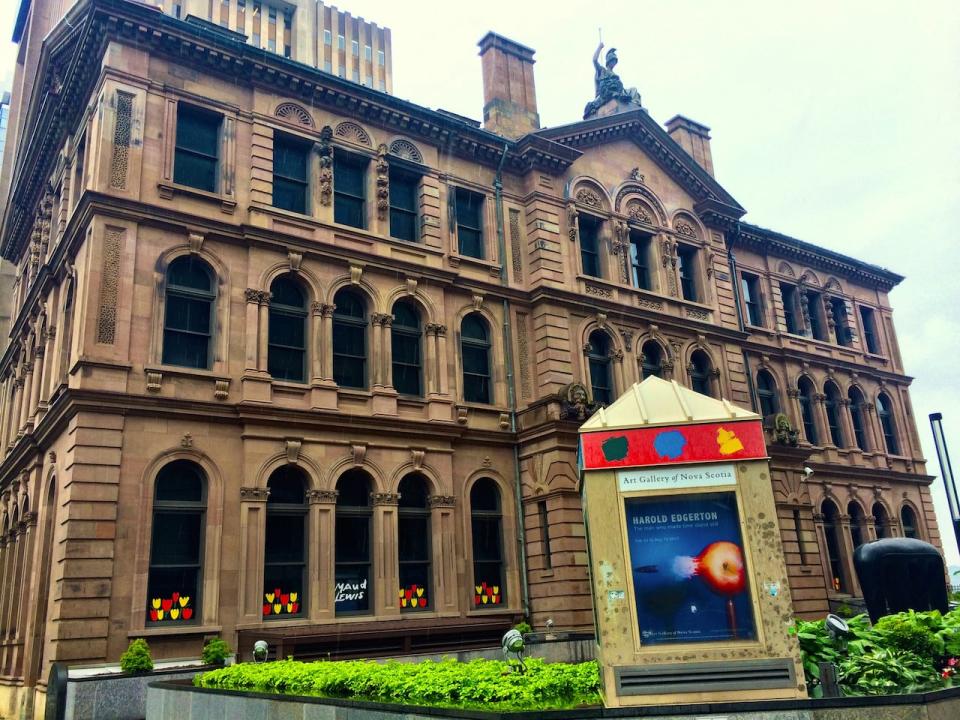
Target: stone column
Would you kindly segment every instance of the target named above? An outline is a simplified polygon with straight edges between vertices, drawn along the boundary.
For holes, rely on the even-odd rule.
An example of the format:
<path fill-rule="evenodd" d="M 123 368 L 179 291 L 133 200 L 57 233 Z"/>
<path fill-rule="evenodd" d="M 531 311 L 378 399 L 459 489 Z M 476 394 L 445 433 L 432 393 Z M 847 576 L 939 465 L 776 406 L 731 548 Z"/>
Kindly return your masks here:
<path fill-rule="evenodd" d="M 626 391 L 626 385 L 624 373 L 624 354 L 622 350 L 616 349 L 611 354 L 611 362 L 613 366 L 613 371 L 615 385 L 614 394 L 614 399 L 618 397 Z"/>
<path fill-rule="evenodd" d="M 336 305 L 330 304 L 325 304 L 321 306 L 322 330 L 321 344 L 322 356 L 322 379 L 329 381 L 333 381 L 333 341 L 332 320 Z"/>
<path fill-rule="evenodd" d="M 793 427 L 797 429 L 803 439 L 808 442 L 804 425 L 802 411 L 799 400 L 799 390 L 795 388 L 787 388 L 788 401 L 787 415 L 793 415 L 790 419 Z"/>
<path fill-rule="evenodd" d="M 851 530 L 851 516 L 847 514 L 841 514 L 838 518 L 840 531 L 838 540 L 839 540 L 841 556 L 840 559 L 845 576 L 847 593 L 858 597 L 862 594 L 860 590 L 853 564 L 853 546 Z"/>
<path fill-rule="evenodd" d="M 239 556 L 241 560 L 239 570 L 240 605 L 239 612 L 242 623 L 254 623 L 262 621 L 264 552 L 265 544 L 265 514 L 269 491 L 265 488 L 255 487 L 240 487 L 240 539 Z"/>
<path fill-rule="evenodd" d="M 821 445 L 833 445 L 833 441 L 825 406 L 826 395 L 822 393 L 815 393 L 812 399 L 814 404 L 814 415 L 822 431 L 823 436 Z"/>
<path fill-rule="evenodd" d="M 886 454 L 886 445 L 883 437 L 882 430 L 879 425 L 879 418 L 877 417 L 874 403 L 870 402 L 863 403 L 863 417 L 865 433 L 868 435 L 870 447 L 875 456 L 881 456 Z M 877 463 L 881 462 L 878 458 Z"/>
<path fill-rule="evenodd" d="M 433 575 L 433 598 L 431 602 L 434 611 L 441 614 L 454 614 L 459 612 L 458 601 L 460 595 L 458 583 L 457 566 L 459 558 L 456 546 L 455 500 L 454 496 L 442 496 L 437 495 L 428 497 L 428 502 L 431 512 L 431 564 Z"/>
<path fill-rule="evenodd" d="M 24 652 L 24 638 L 26 634 L 26 618 L 30 611 L 30 603 L 35 602 L 35 594 L 27 590 L 34 579 L 31 578 L 33 565 L 37 512 L 26 512 L 20 523 L 21 533 L 21 539 L 24 549 L 24 561 L 22 574 L 24 589 L 19 595 L 19 601 L 15 610 L 16 614 L 14 645 L 13 674 L 17 676 L 21 675 Z"/>
<path fill-rule="evenodd" d="M 392 377 L 392 329 L 393 315 L 385 314 L 382 319 L 382 362 L 381 377 L 383 386 L 387 388 L 393 388 Z"/>
<path fill-rule="evenodd" d="M 875 516 L 869 514 L 865 516 L 863 528 L 864 527 L 865 532 L 865 542 L 870 542 L 878 539 Z"/>
<path fill-rule="evenodd" d="M 311 620 L 332 620 L 335 615 L 335 515 L 337 490 L 312 490 L 307 493 L 309 505 L 308 602 L 307 611 Z"/>
<path fill-rule="evenodd" d="M 53 373 L 53 359 L 55 355 L 54 350 L 55 338 L 56 334 L 55 327 L 51 326 L 46 329 L 45 338 L 42 373 L 40 403 L 40 407 L 46 411 L 52 392 L 51 383 L 51 377 Z"/>
<path fill-rule="evenodd" d="M 266 291 L 261 291 L 262 295 L 259 306 L 259 325 L 257 334 L 258 338 L 258 370 L 265 373 L 268 371 L 268 343 L 269 313 L 270 293 Z"/>
<path fill-rule="evenodd" d="M 259 368 L 258 359 L 259 335 L 259 305 L 262 291 L 251 288 L 246 288 L 245 293 L 246 304 L 245 325 L 246 340 L 245 363 L 245 370 L 250 371 L 255 371 Z"/>
<path fill-rule="evenodd" d="M 13 445 L 18 433 L 19 428 L 20 410 L 20 397 L 22 393 L 23 383 L 22 371 L 14 375 L 11 399 L 8 412 L 9 417 L 6 436 L 4 438 L 9 449 Z"/>
<path fill-rule="evenodd" d="M 858 450 L 856 440 L 851 413 L 851 404 L 849 398 L 840 398 L 838 401 L 837 411 L 845 443 L 847 448 L 853 450 Z"/>
<path fill-rule="evenodd" d="M 31 428 L 36 426 L 41 390 L 41 383 L 43 371 L 44 347 L 41 345 L 35 348 L 29 408 L 29 421 Z"/>
<path fill-rule="evenodd" d="M 323 376 L 322 365 L 322 344 L 321 340 L 323 336 L 322 304 L 314 301 L 311 305 L 310 327 L 311 339 L 310 343 L 311 349 L 310 356 L 310 375 L 312 383 L 319 383 Z"/>
<path fill-rule="evenodd" d="M 372 356 L 368 364 L 369 382 L 371 387 L 383 387 L 382 364 L 382 332 L 385 315 L 380 313 L 376 313 L 371 316 L 372 338 Z"/>
<path fill-rule="evenodd" d="M 18 437 L 23 435 L 26 429 L 30 408 L 31 390 L 32 392 L 33 363 L 27 360 L 24 365 L 24 370 L 19 406 L 20 411 L 17 428 Z"/>
<path fill-rule="evenodd" d="M 0 382 L 0 439 L 2 439 L 4 446 L 8 431 L 8 427 L 10 412 L 10 407 L 11 381 L 9 376 L 3 378 Z"/>
<path fill-rule="evenodd" d="M 449 394 L 448 371 L 447 338 L 447 326 L 440 324 L 436 328 L 437 342 L 438 376 L 437 387 L 439 393 L 445 395 Z"/>
<path fill-rule="evenodd" d="M 438 392 L 439 374 L 437 346 L 437 331 L 438 325 L 429 322 L 425 327 L 425 336 L 424 345 L 425 349 L 424 368 L 424 385 L 425 395 L 429 396 Z"/>
<path fill-rule="evenodd" d="M 373 569 L 372 608 L 375 616 L 400 616 L 400 611 L 397 599 L 397 592 L 399 587 L 397 534 L 398 530 L 398 522 L 397 509 L 399 497 L 396 493 L 371 493 L 371 500 L 373 507 Z"/>

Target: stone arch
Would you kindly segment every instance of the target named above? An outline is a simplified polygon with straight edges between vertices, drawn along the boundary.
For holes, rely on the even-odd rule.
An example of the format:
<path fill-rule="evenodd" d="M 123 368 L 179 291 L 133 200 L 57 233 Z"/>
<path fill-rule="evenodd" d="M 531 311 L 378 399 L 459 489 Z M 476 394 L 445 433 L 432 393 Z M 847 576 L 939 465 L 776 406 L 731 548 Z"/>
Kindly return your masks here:
<path fill-rule="evenodd" d="M 389 145 L 389 153 L 394 156 L 403 159 L 423 165 L 423 155 L 417 146 L 411 141 L 405 138 L 400 137 L 391 141 Z"/>
<path fill-rule="evenodd" d="M 570 196 L 579 206 L 595 212 L 604 213 L 609 213 L 613 206 L 610 196 L 600 182 L 588 176 L 580 176 L 572 181 L 570 185 Z"/>
<path fill-rule="evenodd" d="M 358 282 L 354 282 L 348 273 L 335 279 L 327 291 L 327 304 L 334 304 L 334 299 L 338 291 L 346 287 L 351 287 L 361 294 L 369 304 L 368 310 L 368 314 L 383 312 L 383 305 L 381 295 L 375 286 L 362 278 Z"/>
<path fill-rule="evenodd" d="M 342 476 L 350 470 L 359 469 L 364 471 L 370 476 L 372 483 L 371 492 L 379 493 L 386 492 L 385 475 L 381 468 L 365 455 L 358 463 L 355 456 L 351 453 L 343 457 L 334 464 L 328 472 L 326 480 L 327 484 L 326 490 L 335 491 L 337 483 Z"/>
<path fill-rule="evenodd" d="M 678 210 L 673 214 L 670 224 L 674 231 L 681 236 L 694 240 L 703 240 L 706 236 L 705 231 L 700 221 L 692 214 L 684 210 Z"/>
<path fill-rule="evenodd" d="M 277 107 L 274 114 L 278 119 L 290 124 L 312 129 L 315 129 L 315 123 L 309 112 L 299 104 L 292 102 L 282 102 Z"/>
<path fill-rule="evenodd" d="M 695 352 L 700 351 L 706 355 L 709 361 L 711 369 L 717 369 L 718 365 L 713 351 L 705 341 L 698 338 L 686 343 L 682 351 L 682 356 L 685 367 L 689 366 L 692 361 L 692 357 Z"/>
<path fill-rule="evenodd" d="M 831 291 L 836 294 L 844 295 L 845 294 L 842 286 L 839 280 L 835 276 L 831 276 L 827 278 L 824 284 L 824 289 Z"/>
<path fill-rule="evenodd" d="M 412 303 L 421 311 L 424 323 L 428 323 L 437 322 L 437 312 L 434 304 L 430 298 L 420 290 L 410 293 L 404 285 L 393 289 L 386 297 L 384 303 L 386 312 L 392 315 L 392 311 L 397 302 L 404 301 L 408 301 Z"/>
<path fill-rule="evenodd" d="M 805 370 L 802 370 L 796 374 L 790 386 L 795 389 L 799 389 L 800 384 L 803 379 L 807 379 L 810 383 L 815 393 L 822 392 L 822 386 L 818 383 L 816 379 L 812 374 Z"/>
<path fill-rule="evenodd" d="M 645 186 L 633 181 L 629 181 L 620 186 L 616 195 L 614 206 L 615 211 L 624 215 L 631 216 L 631 205 L 636 204 L 648 207 L 653 220 L 652 224 L 664 227 L 668 226 L 668 216 L 663 204 L 655 193 Z"/>
<path fill-rule="evenodd" d="M 396 467 L 390 477 L 387 485 L 389 493 L 398 493 L 399 484 L 403 478 L 411 474 L 418 474 L 424 477 L 428 484 L 429 494 L 434 495 L 448 494 L 441 479 L 441 475 L 437 470 L 427 463 L 422 463 L 418 466 L 411 460 Z"/>
<path fill-rule="evenodd" d="M 488 478 L 495 482 L 501 494 L 501 513 L 506 520 L 508 513 L 513 513 L 514 505 L 514 498 L 512 486 L 501 473 L 492 468 L 479 468 L 467 474 L 463 486 L 463 493 L 465 510 L 464 514 L 469 522 L 471 508 L 469 499 L 474 485 L 479 479 Z M 509 552 L 505 549 L 504 554 Z"/>
<path fill-rule="evenodd" d="M 599 330 L 606 333 L 610 339 L 610 344 L 613 349 L 624 353 L 628 349 L 625 345 L 622 337 L 608 321 L 601 322 L 595 317 L 589 317 L 580 322 L 579 332 L 580 348 L 585 347 L 589 342 L 589 338 L 594 331 Z"/>
<path fill-rule="evenodd" d="M 324 483 L 323 471 L 316 462 L 301 451 L 296 460 L 291 461 L 286 451 L 281 451 L 271 456 L 261 464 L 260 468 L 257 472 L 254 487 L 265 488 L 269 479 L 273 472 L 282 467 L 290 465 L 302 470 L 308 479 L 309 485 L 305 490 L 313 490 L 320 489 Z"/>
<path fill-rule="evenodd" d="M 376 146 L 371 136 L 363 127 L 356 123 L 351 121 L 343 121 L 338 123 L 334 131 L 334 136 L 347 142 L 371 148 Z"/>
<path fill-rule="evenodd" d="M 796 273 L 790 264 L 785 261 L 781 261 L 777 267 L 777 272 L 783 275 L 791 277 L 796 277 Z"/>
<path fill-rule="evenodd" d="M 300 283 L 303 287 L 308 297 L 308 302 L 317 300 L 323 296 L 321 283 L 313 272 L 302 266 L 294 270 L 288 262 L 278 262 L 265 269 L 259 278 L 260 288 L 267 290 L 277 278 L 288 275 Z"/>
<path fill-rule="evenodd" d="M 799 284 L 805 284 L 817 287 L 821 286 L 821 282 L 817 275 L 812 270 L 806 269 L 801 275 L 798 281 Z"/>

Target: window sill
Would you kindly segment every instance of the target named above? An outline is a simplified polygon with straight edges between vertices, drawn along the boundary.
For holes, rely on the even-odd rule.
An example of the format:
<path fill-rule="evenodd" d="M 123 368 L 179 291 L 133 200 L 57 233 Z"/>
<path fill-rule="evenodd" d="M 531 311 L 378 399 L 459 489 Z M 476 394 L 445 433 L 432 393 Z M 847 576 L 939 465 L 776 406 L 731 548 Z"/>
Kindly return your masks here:
<path fill-rule="evenodd" d="M 229 381 L 232 380 L 230 376 L 211 370 L 172 365 L 158 364 L 156 365 L 144 365 L 144 373 L 159 373 L 165 376 L 172 376 L 193 378 L 197 379 Z"/>
<path fill-rule="evenodd" d="M 127 636 L 131 638 L 144 637 L 157 637 L 191 635 L 219 634 L 222 630 L 222 626 L 218 625 L 181 625 L 179 626 L 155 627 L 149 627 L 137 630 L 132 630 L 128 631 Z"/>
<path fill-rule="evenodd" d="M 499 277 L 502 270 L 502 265 L 493 261 L 477 258 L 456 253 L 451 253 L 448 257 L 448 261 L 451 267 L 457 268 L 462 264 L 475 266 L 479 268 L 486 268 L 491 277 Z"/>
<path fill-rule="evenodd" d="M 173 199 L 175 195 L 184 195 L 208 201 L 220 203 L 222 211 L 227 214 L 233 214 L 236 208 L 237 203 L 233 197 L 220 193 L 210 192 L 189 186 L 175 183 L 161 182 L 157 185 L 160 196 L 165 199 Z"/>

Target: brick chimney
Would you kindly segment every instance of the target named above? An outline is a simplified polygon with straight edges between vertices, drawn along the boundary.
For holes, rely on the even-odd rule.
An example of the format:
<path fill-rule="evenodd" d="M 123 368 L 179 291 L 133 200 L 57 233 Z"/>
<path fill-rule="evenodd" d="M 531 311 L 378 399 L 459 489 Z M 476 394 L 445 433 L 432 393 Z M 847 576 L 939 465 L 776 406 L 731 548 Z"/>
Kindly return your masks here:
<path fill-rule="evenodd" d="M 676 115 L 666 122 L 666 128 L 669 135 L 702 167 L 712 176 L 714 176 L 709 132 L 710 128 L 680 115 Z"/>
<path fill-rule="evenodd" d="M 533 73 L 534 50 L 490 31 L 479 42 L 484 92 L 483 116 L 485 129 L 512 139 L 522 136 L 540 128 Z"/>

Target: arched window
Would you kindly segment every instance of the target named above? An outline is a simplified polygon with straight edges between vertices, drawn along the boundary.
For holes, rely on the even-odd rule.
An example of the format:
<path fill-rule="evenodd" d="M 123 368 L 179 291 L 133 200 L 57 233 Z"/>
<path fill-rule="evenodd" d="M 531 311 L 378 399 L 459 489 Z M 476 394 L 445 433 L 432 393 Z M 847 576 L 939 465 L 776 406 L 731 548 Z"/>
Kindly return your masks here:
<path fill-rule="evenodd" d="M 840 399 L 840 391 L 832 381 L 825 384 L 825 398 L 824 402 L 831 440 L 834 445 L 839 448 L 846 447 L 841 424 L 839 411 Z"/>
<path fill-rule="evenodd" d="M 366 307 L 362 298 L 353 290 L 345 288 L 338 291 L 334 297 L 333 332 L 333 370 L 334 380 L 340 387 L 355 388 L 367 388 L 367 322 Z"/>
<path fill-rule="evenodd" d="M 469 402 L 491 403 L 490 350 L 489 330 L 486 322 L 478 313 L 471 313 L 464 318 L 461 325 L 461 351 L 463 370 L 464 399 Z"/>
<path fill-rule="evenodd" d="M 502 532 L 502 510 L 500 493 L 496 483 L 492 479 L 482 478 L 475 483 L 470 493 L 474 580 L 474 606 L 479 607 L 505 603 L 503 543 Z"/>
<path fill-rule="evenodd" d="M 269 309 L 268 354 L 268 371 L 273 378 L 297 382 L 304 382 L 306 373 L 307 306 L 306 296 L 297 282 L 288 276 L 283 276 L 274 280 L 270 287 L 271 297 Z"/>
<path fill-rule="evenodd" d="M 850 404 L 851 419 L 854 432 L 854 438 L 857 448 L 866 452 L 869 448 L 867 443 L 865 431 L 864 408 L 864 399 L 863 395 L 859 389 L 855 387 L 851 387 L 848 393 L 848 397 Z"/>
<path fill-rule="evenodd" d="M 420 316 L 416 308 L 410 303 L 401 301 L 395 304 L 393 310 L 394 317 L 391 331 L 392 353 L 392 376 L 394 388 L 401 394 L 416 396 L 423 396 L 421 337 L 421 329 Z"/>
<path fill-rule="evenodd" d="M 855 549 L 864 543 L 865 535 L 865 523 L 866 519 L 863 511 L 859 503 L 852 501 L 848 504 L 847 513 L 850 518 L 850 529 L 853 549 Z"/>
<path fill-rule="evenodd" d="M 814 413 L 814 390 L 812 382 L 806 377 L 801 377 L 798 383 L 798 396 L 805 435 L 808 442 L 813 445 L 819 444 L 819 440 Z"/>
<path fill-rule="evenodd" d="M 203 470 L 196 464 L 187 460 L 176 460 L 162 467 L 155 480 L 148 585 L 147 620 L 152 623 L 180 623 L 199 620 L 200 596 L 204 539 L 207 481 Z"/>
<path fill-rule="evenodd" d="M 779 398 L 776 385 L 772 375 L 766 370 L 760 370 L 757 374 L 757 393 L 761 414 L 764 417 L 774 416 L 780 412 Z"/>
<path fill-rule="evenodd" d="M 833 590 L 839 592 L 846 592 L 846 587 L 840 550 L 842 546 L 840 540 L 839 512 L 835 504 L 830 500 L 824 500 L 821 511 L 824 518 L 824 530 L 831 576 L 830 580 Z"/>
<path fill-rule="evenodd" d="M 167 268 L 162 362 L 168 364 L 209 370 L 215 293 L 213 274 L 206 263 L 193 255 L 177 257 Z"/>
<path fill-rule="evenodd" d="M 712 371 L 710 359 L 704 351 L 697 350 L 692 353 L 689 369 L 691 388 L 696 392 L 713 397 L 713 392 L 711 379 Z"/>
<path fill-rule="evenodd" d="M 890 520 L 886 509 L 882 503 L 876 501 L 872 508 L 872 513 L 874 520 L 877 538 L 880 539 L 886 538 L 891 536 L 890 529 Z"/>
<path fill-rule="evenodd" d="M 659 344 L 652 340 L 644 343 L 641 350 L 641 357 L 642 379 L 652 376 L 663 377 L 663 372 L 662 367 L 663 353 Z"/>
<path fill-rule="evenodd" d="M 59 360 L 59 371 L 57 379 L 57 385 L 66 382 L 71 360 L 73 341 L 74 307 L 74 280 L 68 280 L 67 294 L 64 303 L 62 336 Z"/>
<path fill-rule="evenodd" d="M 920 539 L 920 537 L 916 515 L 913 509 L 908 505 L 904 505 L 901 510 L 900 514 L 901 518 L 901 523 L 904 537 L 916 539 Z"/>
<path fill-rule="evenodd" d="M 606 406 L 613 401 L 613 390 L 610 363 L 610 342 L 609 337 L 604 331 L 594 330 L 589 337 L 588 362 L 593 401 Z"/>
<path fill-rule="evenodd" d="M 895 455 L 899 455 L 899 447 L 892 414 L 892 404 L 889 398 L 886 394 L 882 393 L 877 397 L 876 405 L 877 415 L 879 419 L 883 434 L 886 449 L 889 454 Z"/>
<path fill-rule="evenodd" d="M 264 583 L 263 616 L 273 618 L 305 615 L 307 580 L 307 524 L 308 510 L 305 493 L 308 482 L 302 470 L 292 465 L 287 465 L 274 470 L 267 483 L 269 492 L 266 510 L 266 524 L 264 562 Z"/>
<path fill-rule="evenodd" d="M 355 469 L 343 474 L 337 483 L 337 493 L 335 527 L 335 611 L 336 615 L 369 613 L 371 609 L 372 578 L 370 573 L 372 558 L 372 511 L 370 503 L 371 482 L 369 477 L 363 470 Z"/>
<path fill-rule="evenodd" d="M 430 609 L 432 590 L 431 565 L 431 538 L 430 515 L 428 504 L 428 484 L 422 476 L 415 474 L 404 476 L 399 485 L 398 530 L 399 586 L 399 604 L 401 611 L 417 611 Z"/>

